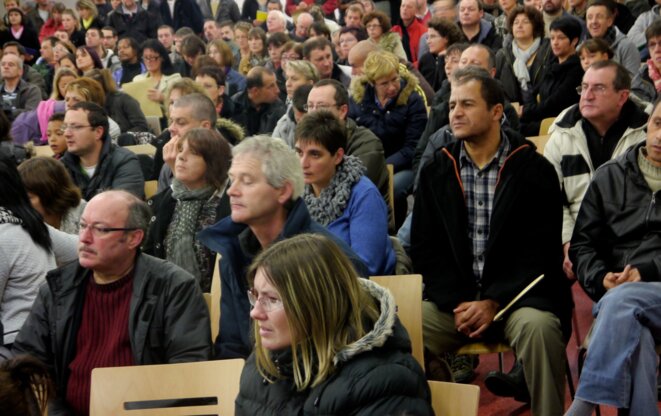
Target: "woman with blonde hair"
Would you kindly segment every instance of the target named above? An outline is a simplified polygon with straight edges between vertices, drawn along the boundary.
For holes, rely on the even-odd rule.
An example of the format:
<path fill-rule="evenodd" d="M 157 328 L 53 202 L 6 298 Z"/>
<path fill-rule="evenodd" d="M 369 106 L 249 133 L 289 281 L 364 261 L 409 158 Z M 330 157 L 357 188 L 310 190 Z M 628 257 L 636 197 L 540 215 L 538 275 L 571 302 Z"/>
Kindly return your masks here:
<path fill-rule="evenodd" d="M 402 44 L 399 34 L 390 31 L 392 27 L 390 18 L 383 12 L 376 10 L 365 14 L 362 20 L 364 26 L 367 32 L 369 40 L 377 45 L 384 50 L 392 53 L 401 59 L 407 60 L 407 56 Z"/>
<path fill-rule="evenodd" d="M 295 129 L 297 124 L 296 111 L 293 105 L 294 92 L 300 87 L 304 85 L 313 86 L 319 79 L 319 75 L 315 66 L 308 61 L 302 60 L 294 60 L 292 61 L 287 61 L 284 66 L 284 70 L 286 82 L 285 84 L 287 96 L 286 100 L 287 110 L 283 116 L 279 119 L 273 132 L 273 137 L 277 137 L 282 139 L 293 148 L 294 142 Z"/>
<path fill-rule="evenodd" d="M 78 17 L 74 10 L 66 8 L 62 13 L 62 29 L 67 33 L 69 41 L 77 47 L 85 45 L 85 37 L 84 33 L 80 30 L 80 26 L 79 22 Z"/>
<path fill-rule="evenodd" d="M 94 27 L 100 30 L 104 27 L 103 22 L 99 16 L 99 13 L 96 4 L 91 0 L 76 0 L 75 6 L 80 18 L 79 25 L 80 30 L 84 35 L 89 28 Z"/>
<path fill-rule="evenodd" d="M 406 69 L 395 55 L 386 51 L 373 51 L 365 59 L 362 75 L 353 79 L 350 88 L 350 107 L 348 117 L 354 119 L 358 125 L 368 128 L 382 141 L 386 162 L 394 166 L 394 188 L 397 218 L 402 220 L 405 213 L 405 201 L 413 182 L 412 162 L 417 142 L 424 130 L 427 120 L 427 108 L 417 78 Z"/>
<path fill-rule="evenodd" d="M 236 405 L 236 415 L 303 414 L 402 414 L 431 415 L 430 394 L 423 372 L 411 354 L 408 335 L 396 316 L 396 304 L 389 291 L 368 280 L 358 278 L 350 261 L 338 246 L 328 238 L 317 234 L 301 234 L 272 245 L 261 253 L 251 265 L 247 275 L 249 284 L 248 299 L 253 307 L 250 313 L 253 322 L 255 346 L 243 370 Z"/>

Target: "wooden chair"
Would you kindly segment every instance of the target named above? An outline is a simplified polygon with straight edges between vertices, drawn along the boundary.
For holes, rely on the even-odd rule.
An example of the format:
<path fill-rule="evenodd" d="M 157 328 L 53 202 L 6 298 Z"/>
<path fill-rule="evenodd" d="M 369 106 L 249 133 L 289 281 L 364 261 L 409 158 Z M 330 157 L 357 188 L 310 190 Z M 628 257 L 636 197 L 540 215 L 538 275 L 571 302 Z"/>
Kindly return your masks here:
<path fill-rule="evenodd" d="M 536 145 L 538 153 L 543 155 L 545 146 L 548 141 L 550 137 L 551 136 L 547 134 L 545 135 L 527 137 L 527 139 L 531 141 Z"/>
<path fill-rule="evenodd" d="M 211 329 L 212 341 L 215 342 L 219 332 L 219 323 L 221 307 L 220 305 L 221 297 L 221 291 L 220 268 L 219 264 L 222 256 L 218 253 L 216 256 L 214 271 L 212 278 L 210 297 L 210 309 Z"/>
<path fill-rule="evenodd" d="M 398 231 L 394 228 L 396 227 L 395 220 L 394 194 L 394 166 L 391 164 L 387 164 L 388 178 L 388 187 L 389 185 L 388 194 L 388 207 L 390 212 L 388 228 L 391 230 Z"/>
<path fill-rule="evenodd" d="M 145 154 L 150 156 L 153 158 L 156 152 L 156 148 L 153 145 L 149 144 L 143 144 L 139 145 L 125 146 L 124 148 L 133 152 L 133 153 L 140 154 Z"/>
<path fill-rule="evenodd" d="M 479 386 L 467 384 L 433 381 L 428 381 L 431 392 L 433 409 L 436 415 L 451 416 L 478 416 L 480 390 Z"/>
<path fill-rule="evenodd" d="M 53 156 L 53 152 L 49 145 L 44 145 L 42 146 L 34 146 L 35 155 L 38 157 L 40 156 L 51 157 Z"/>
<path fill-rule="evenodd" d="M 397 305 L 397 314 L 402 324 L 408 331 L 411 342 L 412 350 L 412 354 L 424 370 L 424 359 L 422 331 L 422 276 L 418 274 L 411 275 L 379 276 L 371 276 L 370 279 L 381 286 L 390 290 L 394 297 Z"/>
<path fill-rule="evenodd" d="M 91 379 L 90 416 L 116 416 L 120 415 L 143 416 L 162 415 L 166 416 L 179 415 L 234 415 L 234 400 L 238 394 L 240 377 L 244 364 L 243 359 L 173 364 L 102 368 L 93 369 Z"/>
<path fill-rule="evenodd" d="M 540 124 L 539 134 L 540 136 L 547 135 L 551 126 L 554 122 L 555 121 L 555 117 L 550 117 L 542 120 Z"/>
<path fill-rule="evenodd" d="M 149 130 L 156 136 L 160 135 L 162 131 L 160 122 L 160 118 L 157 116 L 145 116 L 148 126 Z"/>
<path fill-rule="evenodd" d="M 152 180 L 148 181 L 145 181 L 144 187 L 145 199 L 147 200 L 154 196 L 157 192 L 158 185 L 158 181 L 156 180 Z"/>

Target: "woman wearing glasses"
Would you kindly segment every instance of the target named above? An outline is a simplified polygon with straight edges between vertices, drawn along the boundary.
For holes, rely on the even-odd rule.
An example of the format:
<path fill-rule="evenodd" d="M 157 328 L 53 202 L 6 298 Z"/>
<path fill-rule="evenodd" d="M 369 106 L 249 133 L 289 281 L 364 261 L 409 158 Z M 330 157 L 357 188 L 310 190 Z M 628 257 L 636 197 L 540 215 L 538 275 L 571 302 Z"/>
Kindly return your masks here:
<path fill-rule="evenodd" d="M 0 292 L 0 326 L 3 338 L 0 343 L 0 357 L 7 356 L 7 352 L 28 315 L 40 286 L 45 280 L 46 273 L 57 266 L 51 251 L 51 239 L 41 217 L 31 204 L 13 160 L 2 156 L 0 160 L 0 232 Z"/>
<path fill-rule="evenodd" d="M 168 53 L 164 46 L 158 40 L 152 39 L 145 41 L 142 45 L 142 49 L 141 56 L 147 72 L 134 76 L 133 82 L 148 79 L 153 80 L 153 87 L 147 92 L 147 98 L 160 104 L 164 115 L 166 114 L 164 104 L 166 92 L 172 83 L 181 78 L 180 74 L 175 72 Z"/>
<path fill-rule="evenodd" d="M 407 60 L 406 52 L 404 50 L 400 36 L 396 33 L 390 31 L 392 26 L 390 19 L 387 15 L 380 11 L 372 11 L 364 16 L 362 21 L 367 31 L 368 39 L 379 46 L 383 50 L 393 53 L 400 59 Z"/>
<path fill-rule="evenodd" d="M 319 235 L 303 234 L 274 244 L 255 259 L 248 272 L 249 289 L 248 298 L 253 307 L 250 314 L 253 320 L 255 347 L 247 361 L 241 376 L 240 389 L 236 402 L 236 415 L 329 414 L 375 415 L 396 414 L 431 415 L 430 394 L 423 372 L 411 355 L 408 335 L 396 316 L 395 302 L 390 292 L 368 280 L 358 278 L 349 260 L 331 240 Z"/>
<path fill-rule="evenodd" d="M 228 142 L 216 131 L 205 128 L 193 128 L 185 133 L 181 139 L 175 163 L 172 185 L 152 198 L 148 203 L 154 214 L 143 249 L 145 253 L 166 259 L 183 268 L 195 276 L 203 292 L 210 292 L 216 254 L 207 248 L 196 238 L 196 233 L 230 214 L 229 200 L 225 192 L 228 183 L 227 174 L 231 158 L 231 151 Z"/>

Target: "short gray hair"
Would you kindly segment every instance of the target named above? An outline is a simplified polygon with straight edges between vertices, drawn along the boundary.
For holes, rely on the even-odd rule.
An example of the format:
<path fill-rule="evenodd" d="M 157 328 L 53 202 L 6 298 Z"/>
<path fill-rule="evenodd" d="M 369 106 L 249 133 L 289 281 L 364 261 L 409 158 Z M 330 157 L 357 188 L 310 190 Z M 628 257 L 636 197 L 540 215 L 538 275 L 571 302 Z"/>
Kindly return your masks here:
<path fill-rule="evenodd" d="M 191 113 L 194 119 L 201 121 L 207 120 L 210 121 L 212 127 L 215 127 L 218 116 L 214 103 L 208 96 L 198 93 L 190 93 L 192 94 L 183 95 L 173 102 L 173 108 L 191 108 Z"/>
<path fill-rule="evenodd" d="M 287 145 L 284 141 L 273 138 L 267 135 L 258 135 L 247 138 L 234 147 L 232 152 L 235 159 L 238 156 L 246 154 L 258 159 L 261 163 L 262 171 L 265 176 L 268 184 L 277 189 L 281 188 L 288 182 L 292 185 L 292 201 L 298 199 L 303 192 L 304 188 L 304 181 L 303 174 L 299 159 L 294 150 Z"/>

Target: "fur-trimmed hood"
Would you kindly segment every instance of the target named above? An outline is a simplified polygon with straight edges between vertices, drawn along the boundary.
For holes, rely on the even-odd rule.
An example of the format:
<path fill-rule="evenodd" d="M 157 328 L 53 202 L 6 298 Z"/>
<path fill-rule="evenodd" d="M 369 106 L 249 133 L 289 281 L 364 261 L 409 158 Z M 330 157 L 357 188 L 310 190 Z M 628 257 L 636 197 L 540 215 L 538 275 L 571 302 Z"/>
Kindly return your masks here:
<path fill-rule="evenodd" d="M 361 285 L 377 302 L 380 310 L 380 314 L 373 326 L 372 330 L 356 341 L 337 352 L 333 360 L 335 366 L 342 363 L 347 362 L 359 354 L 383 346 L 387 340 L 393 333 L 393 328 L 395 324 L 396 314 L 396 304 L 393 296 L 390 291 L 372 281 L 365 279 L 358 279 Z"/>
<path fill-rule="evenodd" d="M 227 134 L 232 137 L 225 137 L 229 142 L 233 144 L 237 144 L 243 140 L 245 136 L 244 129 L 238 124 L 226 118 L 218 117 L 216 123 L 216 128 L 222 132 Z"/>
<path fill-rule="evenodd" d="M 402 87 L 397 98 L 396 103 L 397 106 L 406 105 L 411 94 L 418 88 L 419 84 L 418 79 L 412 74 L 408 70 L 405 65 L 399 63 L 399 74 L 401 78 L 401 83 Z M 366 95 L 366 91 L 370 90 L 373 96 L 374 92 L 374 88 L 371 84 L 366 75 L 362 75 L 352 80 L 350 88 L 350 95 L 356 103 L 361 103 Z"/>

